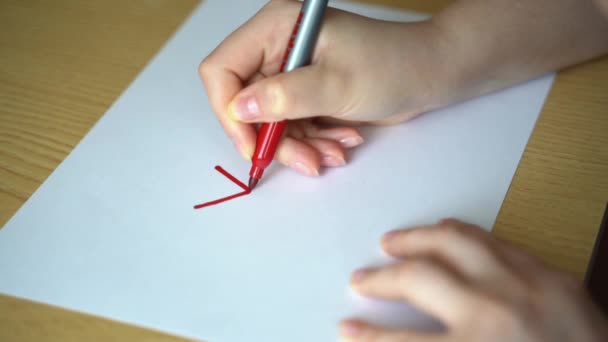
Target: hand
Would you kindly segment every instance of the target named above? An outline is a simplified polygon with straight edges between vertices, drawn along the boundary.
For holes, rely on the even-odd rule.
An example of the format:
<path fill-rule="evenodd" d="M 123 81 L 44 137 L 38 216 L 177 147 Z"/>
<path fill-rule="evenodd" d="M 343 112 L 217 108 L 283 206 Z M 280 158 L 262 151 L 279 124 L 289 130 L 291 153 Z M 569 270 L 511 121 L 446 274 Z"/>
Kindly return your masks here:
<path fill-rule="evenodd" d="M 594 341 L 604 341 L 608 339 L 607 322 L 590 301 L 580 283 L 565 275 L 548 268 L 535 259 L 474 226 L 450 219 L 431 226 L 391 232 L 385 236 L 382 242 L 383 248 L 389 255 L 406 260 L 385 267 L 364 269 L 354 273 L 352 283 L 355 290 L 365 296 L 407 301 L 442 321 L 447 329 L 442 333 L 405 330 L 391 330 L 352 320 L 341 322 L 341 334 L 344 340 L 355 342 L 407 342 L 506 341 L 561 341 L 565 342 Z"/>
<path fill-rule="evenodd" d="M 290 120 L 286 136 L 278 147 L 276 157 L 280 162 L 308 175 L 318 175 L 320 166 L 340 166 L 345 164 L 345 150 L 364 142 L 359 132 L 350 126 L 353 122 L 394 123 L 408 119 L 426 109 L 433 92 L 433 82 L 440 83 L 439 77 L 431 77 L 430 72 L 438 69 L 435 62 L 432 69 L 429 62 L 437 56 L 432 52 L 431 28 L 428 23 L 405 24 L 377 21 L 334 9 L 328 9 L 311 64 L 286 74 L 278 74 L 289 38 L 301 6 L 298 1 L 271 1 L 255 16 L 224 40 L 201 64 L 199 70 L 213 108 L 226 132 L 246 160 L 251 157 L 255 147 L 256 131 L 254 123 Z M 319 126 L 311 117 L 329 117 L 341 123 L 336 127 Z"/>

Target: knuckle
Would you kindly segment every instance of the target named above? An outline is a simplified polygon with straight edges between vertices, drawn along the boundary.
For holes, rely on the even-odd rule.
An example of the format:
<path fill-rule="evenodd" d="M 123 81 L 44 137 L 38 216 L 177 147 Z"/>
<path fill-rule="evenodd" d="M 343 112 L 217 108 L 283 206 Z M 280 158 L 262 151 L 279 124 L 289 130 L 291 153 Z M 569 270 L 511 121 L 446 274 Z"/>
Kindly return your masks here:
<path fill-rule="evenodd" d="M 397 267 L 395 269 L 394 277 L 396 278 L 395 280 L 402 284 L 406 284 L 410 282 L 414 279 L 428 278 L 431 271 L 434 267 L 429 261 L 421 260 L 411 260 L 402 263 Z"/>
<path fill-rule="evenodd" d="M 474 241 L 472 235 L 464 228 L 460 225 L 454 225 L 450 224 L 450 225 L 441 226 L 439 230 L 435 230 L 435 239 L 439 242 L 443 244 L 448 243 L 461 243 L 472 244 Z"/>
<path fill-rule="evenodd" d="M 199 75 L 203 81 L 207 79 L 208 79 L 210 73 L 213 68 L 212 64 L 210 61 L 210 57 L 207 57 L 200 62 L 198 67 L 198 71 Z"/>
<path fill-rule="evenodd" d="M 460 223 L 460 221 L 454 218 L 448 217 L 449 218 L 444 218 L 439 221 L 437 225 L 440 226 L 447 226 Z"/>
<path fill-rule="evenodd" d="M 520 311 L 514 305 L 503 299 L 489 296 L 485 296 L 479 303 L 479 307 L 477 312 L 484 313 L 480 316 L 483 322 L 482 326 L 487 330 L 496 332 L 501 334 L 498 336 L 510 336 L 515 331 L 520 329 L 521 322 L 520 317 L 524 317 Z"/>
<path fill-rule="evenodd" d="M 502 297 L 487 295 L 483 298 L 481 306 L 478 310 L 482 313 L 479 327 L 484 330 L 485 334 L 490 333 L 505 337 L 509 340 L 519 340 L 523 334 L 529 336 L 531 340 L 545 340 L 537 329 L 542 326 L 547 313 L 530 295 L 522 297 Z"/>
<path fill-rule="evenodd" d="M 473 230 L 472 226 L 463 223 L 458 221 L 451 220 L 444 224 L 442 226 L 446 232 L 456 235 L 472 236 Z"/>
<path fill-rule="evenodd" d="M 285 115 L 292 111 L 295 106 L 295 97 L 289 90 L 287 86 L 286 88 L 285 81 L 279 77 L 275 79 L 268 81 L 265 91 L 265 103 L 262 103 L 263 111 L 267 114 L 275 116 Z"/>
<path fill-rule="evenodd" d="M 479 255 L 485 258 L 491 258 L 495 261 L 498 261 L 498 253 L 496 244 L 490 235 L 477 226 L 463 223 L 457 223 L 455 224 L 449 224 L 445 225 L 438 231 L 437 238 L 447 243 L 454 243 L 458 242 L 466 246 L 470 251 L 474 251 Z"/>
<path fill-rule="evenodd" d="M 562 291 L 570 294 L 577 293 L 582 293 L 586 291 L 583 283 L 570 274 L 560 272 L 556 272 L 552 275 L 555 277 L 555 281 L 552 283 L 557 285 Z"/>

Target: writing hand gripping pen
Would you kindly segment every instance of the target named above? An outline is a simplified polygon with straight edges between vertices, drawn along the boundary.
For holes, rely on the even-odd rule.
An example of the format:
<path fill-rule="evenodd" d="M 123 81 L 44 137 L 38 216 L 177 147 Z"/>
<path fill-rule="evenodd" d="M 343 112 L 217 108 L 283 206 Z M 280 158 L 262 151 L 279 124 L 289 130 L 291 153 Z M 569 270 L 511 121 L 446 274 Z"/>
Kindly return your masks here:
<path fill-rule="evenodd" d="M 302 66 L 309 65 L 328 2 L 328 0 L 305 0 L 291 35 L 280 72 L 288 72 Z M 250 171 L 249 188 L 253 190 L 262 177 L 264 171 L 271 163 L 287 122 L 285 120 L 280 122 L 266 123 L 262 124 L 258 133 L 255 151 L 252 157 L 252 166 Z"/>

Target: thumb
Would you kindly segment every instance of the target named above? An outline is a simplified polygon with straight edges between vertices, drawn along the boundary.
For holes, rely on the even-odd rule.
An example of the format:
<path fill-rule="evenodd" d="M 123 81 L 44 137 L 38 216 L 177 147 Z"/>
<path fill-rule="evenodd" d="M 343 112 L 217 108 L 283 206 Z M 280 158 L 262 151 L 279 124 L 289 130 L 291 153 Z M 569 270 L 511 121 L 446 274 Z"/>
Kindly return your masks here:
<path fill-rule="evenodd" d="M 229 105 L 228 112 L 233 119 L 244 122 L 270 122 L 319 116 L 334 116 L 343 113 L 347 99 L 345 95 L 347 91 L 347 85 L 342 76 L 317 65 L 305 67 L 263 79 L 249 86 L 238 93 Z"/>

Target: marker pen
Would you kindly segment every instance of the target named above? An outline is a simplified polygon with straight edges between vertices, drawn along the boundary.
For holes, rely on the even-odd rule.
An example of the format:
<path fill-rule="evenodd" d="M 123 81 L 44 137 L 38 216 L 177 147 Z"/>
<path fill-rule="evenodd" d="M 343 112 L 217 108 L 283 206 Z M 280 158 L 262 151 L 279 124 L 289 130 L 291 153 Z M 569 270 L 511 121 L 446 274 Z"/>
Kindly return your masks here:
<path fill-rule="evenodd" d="M 302 66 L 308 65 L 310 61 L 320 29 L 326 8 L 329 0 L 305 0 L 289 41 L 282 66 L 279 72 L 288 72 Z M 262 177 L 264 170 L 269 166 L 273 159 L 277 147 L 287 122 L 285 120 L 280 122 L 266 123 L 262 124 L 258 133 L 255 151 L 252 158 L 252 167 L 250 171 L 250 177 L 248 185 L 250 189 L 254 188 Z"/>

